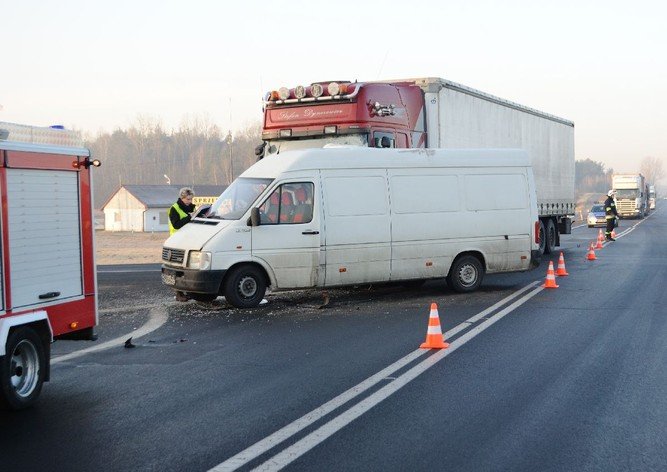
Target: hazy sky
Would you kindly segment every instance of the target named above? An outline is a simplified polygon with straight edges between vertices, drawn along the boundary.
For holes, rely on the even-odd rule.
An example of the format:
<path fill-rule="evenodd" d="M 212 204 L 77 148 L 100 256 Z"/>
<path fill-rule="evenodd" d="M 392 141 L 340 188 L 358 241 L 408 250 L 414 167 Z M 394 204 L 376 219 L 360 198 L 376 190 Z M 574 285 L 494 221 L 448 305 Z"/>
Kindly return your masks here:
<path fill-rule="evenodd" d="M 626 1 L 415 0 L 408 2 L 368 0 L 353 2 L 278 0 L 269 1 L 145 0 L 98 2 L 92 0 L 6 1 L 0 7 L 1 74 L 0 79 L 0 120 L 39 125 L 62 124 L 91 132 L 129 127 L 140 115 L 160 119 L 166 129 L 176 128 L 186 116 L 206 115 L 224 130 L 241 128 L 261 119 L 261 98 L 267 90 L 325 80 L 367 80 L 433 76 L 445 78 L 574 121 L 576 159 L 591 158 L 619 171 L 637 171 L 644 156 L 660 157 L 667 169 L 667 2 L 642 0 Z"/>

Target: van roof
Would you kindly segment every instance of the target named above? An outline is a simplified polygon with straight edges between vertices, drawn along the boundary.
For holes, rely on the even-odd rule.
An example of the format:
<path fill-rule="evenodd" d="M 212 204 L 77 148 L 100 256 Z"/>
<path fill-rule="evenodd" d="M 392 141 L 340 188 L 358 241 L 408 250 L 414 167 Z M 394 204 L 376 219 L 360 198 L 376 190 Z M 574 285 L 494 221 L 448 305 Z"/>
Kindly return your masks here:
<path fill-rule="evenodd" d="M 321 169 L 382 168 L 445 168 L 468 167 L 526 167 L 531 165 L 527 152 L 521 149 L 379 149 L 363 147 L 346 147 L 332 148 L 311 148 L 300 150 L 287 151 L 264 158 L 245 171 L 240 177 L 275 177 L 283 172 L 290 171 Z"/>

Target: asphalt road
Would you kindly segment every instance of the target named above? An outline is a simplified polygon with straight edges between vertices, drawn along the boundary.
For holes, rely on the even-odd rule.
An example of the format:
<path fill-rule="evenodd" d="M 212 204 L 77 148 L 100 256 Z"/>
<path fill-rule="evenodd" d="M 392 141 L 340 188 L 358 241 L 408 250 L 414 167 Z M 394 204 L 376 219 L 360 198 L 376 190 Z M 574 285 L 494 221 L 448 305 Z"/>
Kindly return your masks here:
<path fill-rule="evenodd" d="M 190 471 L 249 469 L 328 470 L 667 470 L 667 367 L 667 297 L 664 284 L 667 279 L 667 211 L 661 208 L 644 221 L 621 221 L 621 238 L 596 252 L 597 261 L 586 261 L 587 247 L 599 230 L 578 228 L 564 238 L 562 247 L 569 276 L 558 278 L 559 289 L 541 290 L 547 264 L 529 273 L 488 276 L 478 293 L 458 295 L 433 280 L 418 289 L 394 285 L 369 286 L 329 291 L 330 303 L 323 308 L 319 291 L 270 293 L 266 304 L 251 310 L 230 309 L 222 299 L 210 304 L 178 303 L 160 281 L 158 266 L 99 267 L 100 321 L 98 342 L 57 341 L 53 346 L 52 381 L 46 384 L 37 407 L 17 413 L 0 412 L 0 470 L 43 471 L 185 470 Z M 443 351 L 418 350 L 425 337 L 431 301 L 438 304 L 441 323 L 451 347 Z M 136 348 L 121 347 L 131 335 Z"/>

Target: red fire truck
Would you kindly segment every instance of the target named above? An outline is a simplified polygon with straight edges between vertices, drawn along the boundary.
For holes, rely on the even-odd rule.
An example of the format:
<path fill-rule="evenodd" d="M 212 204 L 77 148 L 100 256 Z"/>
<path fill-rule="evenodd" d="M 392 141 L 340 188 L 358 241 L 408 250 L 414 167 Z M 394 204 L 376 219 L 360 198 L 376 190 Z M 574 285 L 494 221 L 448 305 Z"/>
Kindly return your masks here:
<path fill-rule="evenodd" d="M 97 311 L 96 269 L 94 259 L 94 237 L 91 166 L 99 166 L 99 161 L 91 159 L 78 134 L 58 127 L 43 128 L 0 122 L 0 224 L 2 237 L 0 245 L 0 407 L 7 409 L 22 409 L 34 403 L 39 395 L 44 381 L 50 378 L 50 343 L 57 339 L 95 339 L 93 329 L 98 320 Z"/>
<path fill-rule="evenodd" d="M 285 87 L 269 92 L 264 101 L 263 144 L 256 149 L 257 155 L 261 157 L 292 149 L 324 146 L 328 144 L 407 148 L 523 148 L 529 153 L 536 182 L 541 252 L 549 252 L 560 243 L 560 234 L 569 234 L 574 213 L 574 124 L 570 121 L 440 78 L 415 78 L 390 81 L 354 82 L 339 81 L 314 83 L 307 86 Z"/>

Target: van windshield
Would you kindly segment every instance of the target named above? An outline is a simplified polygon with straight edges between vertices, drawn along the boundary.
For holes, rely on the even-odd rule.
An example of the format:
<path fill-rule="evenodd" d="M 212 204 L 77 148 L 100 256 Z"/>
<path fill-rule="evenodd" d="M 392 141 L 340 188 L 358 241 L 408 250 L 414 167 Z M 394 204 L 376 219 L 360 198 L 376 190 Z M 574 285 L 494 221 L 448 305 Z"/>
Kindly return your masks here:
<path fill-rule="evenodd" d="M 242 178 L 238 178 L 221 194 L 212 206 L 208 214 L 208 218 L 215 218 L 229 220 L 238 220 L 244 215 L 257 198 L 266 188 L 272 181 L 272 179 Z"/>

